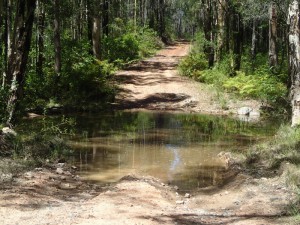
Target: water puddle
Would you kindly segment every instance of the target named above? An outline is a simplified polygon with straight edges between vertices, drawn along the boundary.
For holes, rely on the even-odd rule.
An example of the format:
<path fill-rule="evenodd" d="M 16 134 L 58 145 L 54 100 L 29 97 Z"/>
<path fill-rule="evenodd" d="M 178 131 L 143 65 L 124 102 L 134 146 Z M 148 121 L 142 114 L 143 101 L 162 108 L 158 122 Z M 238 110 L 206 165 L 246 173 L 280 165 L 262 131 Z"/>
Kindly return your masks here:
<path fill-rule="evenodd" d="M 88 115 L 76 116 L 76 137 L 69 141 L 75 150 L 74 162 L 78 165 L 81 174 L 87 180 L 104 183 L 114 182 L 129 174 L 137 174 L 143 176 L 154 176 L 169 184 L 178 186 L 182 190 L 191 190 L 195 188 L 221 184 L 225 181 L 227 173 L 224 162 L 217 155 L 223 151 L 245 151 L 249 145 L 273 135 L 278 127 L 270 122 L 247 123 L 231 118 L 207 115 L 185 114 L 153 113 L 138 112 L 134 113 L 124 112 L 116 112 L 111 114 L 101 115 Z"/>

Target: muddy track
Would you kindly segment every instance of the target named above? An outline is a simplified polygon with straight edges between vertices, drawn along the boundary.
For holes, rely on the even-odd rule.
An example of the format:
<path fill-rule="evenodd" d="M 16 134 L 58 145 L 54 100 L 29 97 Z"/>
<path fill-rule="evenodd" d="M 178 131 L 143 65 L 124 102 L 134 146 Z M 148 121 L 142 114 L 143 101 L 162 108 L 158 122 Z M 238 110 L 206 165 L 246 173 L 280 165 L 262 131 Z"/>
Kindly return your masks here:
<path fill-rule="evenodd" d="M 286 217 L 288 206 L 295 198 L 293 192 L 286 187 L 286 174 L 282 173 L 276 177 L 256 179 L 250 176 L 242 174 L 237 175 L 231 182 L 221 187 L 210 187 L 198 190 L 188 195 L 178 193 L 178 188 L 163 184 L 155 178 L 128 176 L 115 184 L 104 187 L 100 187 L 89 184 L 76 175 L 76 171 L 72 170 L 68 166 L 61 168 L 54 164 L 54 167 L 44 168 L 37 168 L 32 171 L 15 175 L 0 173 L 0 225 L 7 225 L 15 224 L 22 225 L 64 225 L 68 224 L 113 225 L 133 224 L 154 225 L 168 224 L 191 225 L 201 224 L 214 225 L 224 224 L 241 225 L 296 224 L 290 218 Z M 222 110 L 209 87 L 179 76 L 176 71 L 177 62 L 189 51 L 189 43 L 178 43 L 159 52 L 157 56 L 134 65 L 117 74 L 120 90 L 117 103 L 118 108 L 132 110 L 162 110 L 219 113 L 225 114 L 235 110 L 237 106 L 257 103 L 250 102 L 238 102 L 231 103 L 228 97 L 228 110 Z"/>
<path fill-rule="evenodd" d="M 153 57 L 132 65 L 126 69 L 117 73 L 116 78 L 119 88 L 119 93 L 116 98 L 116 105 L 117 109 L 136 110 L 175 111 L 186 112 L 199 112 L 213 114 L 235 114 L 239 107 L 246 106 L 258 109 L 260 104 L 254 100 L 243 101 L 239 101 L 235 99 L 231 99 L 227 94 L 222 93 L 222 99 L 219 98 L 220 93 L 216 93 L 215 89 L 208 85 L 202 84 L 186 77 L 183 77 L 178 74 L 177 67 L 181 59 L 189 53 L 190 48 L 190 44 L 186 42 L 178 42 L 173 45 L 167 47 L 159 52 Z"/>

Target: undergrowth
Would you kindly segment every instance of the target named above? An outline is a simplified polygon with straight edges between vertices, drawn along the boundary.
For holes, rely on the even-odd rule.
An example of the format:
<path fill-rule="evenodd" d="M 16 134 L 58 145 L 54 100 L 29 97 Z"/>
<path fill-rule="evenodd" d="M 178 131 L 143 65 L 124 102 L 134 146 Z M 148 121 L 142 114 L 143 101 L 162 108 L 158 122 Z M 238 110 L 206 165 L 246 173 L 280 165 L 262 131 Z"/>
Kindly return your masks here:
<path fill-rule="evenodd" d="M 269 171 L 273 171 L 278 170 L 284 173 L 285 178 L 287 186 L 295 193 L 295 198 L 293 202 L 291 202 L 287 209 L 289 214 L 295 218 L 299 223 L 300 219 L 300 153 L 300 127 L 293 128 L 288 125 L 283 125 L 272 139 L 268 141 L 254 146 L 250 149 L 246 155 L 246 166 L 251 168 L 264 167 L 264 170 Z"/>
<path fill-rule="evenodd" d="M 239 98 L 248 98 L 257 99 L 268 105 L 278 109 L 287 105 L 287 92 L 288 92 L 286 84 L 287 78 L 287 66 L 283 62 L 280 68 L 273 69 L 269 69 L 267 56 L 262 54 L 257 54 L 255 62 L 251 63 L 250 56 L 247 49 L 242 57 L 241 67 L 239 71 L 234 71 L 232 63 L 232 57 L 230 54 L 224 57 L 219 63 L 214 65 L 212 68 L 208 68 L 208 62 L 207 57 L 204 52 L 207 46 L 213 47 L 214 45 L 206 41 L 203 34 L 199 33 L 196 37 L 193 43 L 193 47 L 189 55 L 179 63 L 179 70 L 182 75 L 190 77 L 198 81 L 212 85 L 218 89 L 218 93 L 225 92 L 232 93 Z M 252 67 L 254 63 L 255 68 Z"/>

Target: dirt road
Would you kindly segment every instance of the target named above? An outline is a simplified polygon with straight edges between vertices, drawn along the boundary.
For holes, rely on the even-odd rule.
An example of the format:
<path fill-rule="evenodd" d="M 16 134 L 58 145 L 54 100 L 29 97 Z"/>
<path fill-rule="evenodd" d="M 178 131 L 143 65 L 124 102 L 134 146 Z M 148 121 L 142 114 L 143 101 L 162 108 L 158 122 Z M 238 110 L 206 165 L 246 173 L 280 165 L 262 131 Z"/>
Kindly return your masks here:
<path fill-rule="evenodd" d="M 199 112 L 213 114 L 235 114 L 240 107 L 246 106 L 258 110 L 260 103 L 256 101 L 250 100 L 240 101 L 236 99 L 231 99 L 226 93 L 222 93 L 221 98 L 214 88 L 185 77 L 180 76 L 177 71 L 177 67 L 180 59 L 188 54 L 190 48 L 190 44 L 185 42 L 178 42 L 173 45 L 159 51 L 157 55 L 149 59 L 144 60 L 127 68 L 126 70 L 121 71 L 116 74 L 117 80 L 119 82 L 120 92 L 117 97 L 117 107 L 121 109 L 134 110 L 150 110 L 192 112 Z"/>
<path fill-rule="evenodd" d="M 287 214 L 288 206 L 293 200 L 295 196 L 286 186 L 286 173 L 270 178 L 255 178 L 241 173 L 234 180 L 222 187 L 211 187 L 198 190 L 193 193 L 182 193 L 174 187 L 163 184 L 154 178 L 129 176 L 117 183 L 105 187 L 89 184 L 81 180 L 74 171 L 64 165 L 57 165 L 56 167 L 38 168 L 32 171 L 14 176 L 2 173 L 0 177 L 0 225 L 7 225 L 15 224 L 22 225 L 65 225 L 69 224 L 112 225 L 134 224 L 147 225 L 176 224 L 181 225 L 208 224 L 213 225 L 224 224 L 241 225 L 294 224 L 290 218 L 283 216 Z M 208 87 L 178 75 L 176 71 L 178 60 L 188 52 L 190 46 L 186 43 L 179 43 L 159 52 L 157 56 L 132 66 L 125 71 L 121 71 L 117 74 L 122 92 L 118 95 L 118 107 L 131 110 L 141 109 L 148 110 L 163 110 L 220 113 L 227 113 L 234 110 L 242 104 L 257 104 L 252 102 L 232 103 L 228 100 L 229 110 L 222 109 Z"/>

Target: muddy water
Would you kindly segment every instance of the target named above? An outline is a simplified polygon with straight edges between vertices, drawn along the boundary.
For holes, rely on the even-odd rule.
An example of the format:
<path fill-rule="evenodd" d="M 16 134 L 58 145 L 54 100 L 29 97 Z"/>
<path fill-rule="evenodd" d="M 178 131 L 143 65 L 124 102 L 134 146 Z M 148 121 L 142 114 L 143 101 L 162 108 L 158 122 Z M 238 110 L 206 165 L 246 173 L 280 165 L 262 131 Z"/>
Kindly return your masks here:
<path fill-rule="evenodd" d="M 216 156 L 223 151 L 232 151 L 239 152 L 246 151 L 249 145 L 273 135 L 277 128 L 274 123 L 266 122 L 246 123 L 236 119 L 204 115 L 156 113 L 138 113 L 116 112 L 111 114 L 101 115 L 84 115 L 76 117 L 76 137 L 69 140 L 75 151 L 74 161 L 78 166 L 82 175 L 86 179 L 102 183 L 114 182 L 129 174 L 138 174 L 144 176 L 154 176 L 169 184 L 178 186 L 181 190 L 186 191 L 196 188 L 222 184 L 231 176 L 226 170 L 224 161 Z"/>

